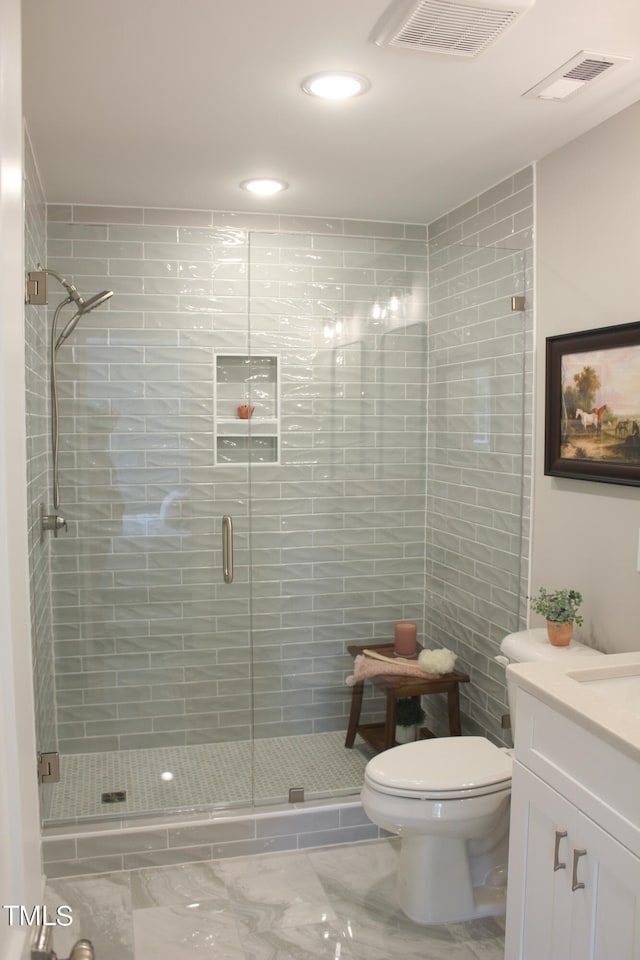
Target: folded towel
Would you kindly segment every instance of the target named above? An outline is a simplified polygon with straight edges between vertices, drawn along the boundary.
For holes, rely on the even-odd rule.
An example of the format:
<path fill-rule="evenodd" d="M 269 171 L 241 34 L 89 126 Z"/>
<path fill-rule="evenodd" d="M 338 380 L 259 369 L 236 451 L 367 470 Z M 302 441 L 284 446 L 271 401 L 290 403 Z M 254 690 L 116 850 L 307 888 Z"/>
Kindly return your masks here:
<path fill-rule="evenodd" d="M 417 661 L 412 661 L 396 658 L 392 660 L 374 655 L 370 657 L 360 653 L 354 660 L 354 673 L 346 678 L 347 685 L 352 686 L 368 677 L 379 675 L 401 675 L 429 680 L 439 679 L 439 675 L 426 672 L 419 666 Z"/>

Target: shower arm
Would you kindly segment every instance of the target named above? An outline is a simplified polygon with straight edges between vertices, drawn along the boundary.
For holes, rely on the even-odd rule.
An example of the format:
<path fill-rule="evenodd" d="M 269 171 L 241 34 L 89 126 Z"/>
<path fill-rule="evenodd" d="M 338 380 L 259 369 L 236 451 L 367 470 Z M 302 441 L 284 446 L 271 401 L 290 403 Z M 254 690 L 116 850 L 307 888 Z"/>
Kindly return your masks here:
<path fill-rule="evenodd" d="M 64 288 L 67 292 L 68 296 L 67 302 L 74 302 L 80 306 L 82 303 L 82 299 L 75 285 L 53 269 L 47 268 L 40 268 L 44 274 L 53 276 Z"/>

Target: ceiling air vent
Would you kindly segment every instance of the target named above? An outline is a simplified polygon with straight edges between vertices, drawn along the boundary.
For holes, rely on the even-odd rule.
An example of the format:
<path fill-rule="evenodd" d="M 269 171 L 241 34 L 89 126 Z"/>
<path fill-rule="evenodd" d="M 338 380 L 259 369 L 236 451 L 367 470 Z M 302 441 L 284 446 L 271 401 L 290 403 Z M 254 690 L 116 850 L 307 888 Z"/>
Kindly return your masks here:
<path fill-rule="evenodd" d="M 603 55 L 590 52 L 582 51 L 573 58 L 526 92 L 523 96 L 549 100 L 565 101 L 570 99 L 592 82 L 606 73 L 610 74 L 617 67 L 631 59 L 627 57 Z"/>
<path fill-rule="evenodd" d="M 389 46 L 426 52 L 464 57 L 474 57 L 499 36 L 533 5 L 535 0 L 496 0 L 488 4 L 485 0 L 402 0 L 396 0 L 385 13 L 374 29 L 372 38 L 378 46 Z"/>

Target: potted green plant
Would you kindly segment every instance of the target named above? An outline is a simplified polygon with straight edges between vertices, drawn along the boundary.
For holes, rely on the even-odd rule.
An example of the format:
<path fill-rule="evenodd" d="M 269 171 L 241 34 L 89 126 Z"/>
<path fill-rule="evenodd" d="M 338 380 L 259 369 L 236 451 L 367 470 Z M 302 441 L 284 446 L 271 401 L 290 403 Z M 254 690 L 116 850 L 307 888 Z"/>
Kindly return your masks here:
<path fill-rule="evenodd" d="M 551 644 L 558 646 L 568 645 L 571 641 L 574 623 L 580 625 L 584 622 L 583 618 L 577 611 L 583 600 L 581 593 L 573 589 L 565 588 L 549 592 L 545 587 L 540 587 L 538 594 L 529 598 L 531 609 L 545 618 L 547 622 L 547 631 Z"/>
<path fill-rule="evenodd" d="M 405 743 L 416 739 L 419 725 L 427 718 L 425 712 L 421 705 L 420 697 L 407 697 L 398 699 L 396 706 L 396 731 L 395 738 L 397 743 Z"/>

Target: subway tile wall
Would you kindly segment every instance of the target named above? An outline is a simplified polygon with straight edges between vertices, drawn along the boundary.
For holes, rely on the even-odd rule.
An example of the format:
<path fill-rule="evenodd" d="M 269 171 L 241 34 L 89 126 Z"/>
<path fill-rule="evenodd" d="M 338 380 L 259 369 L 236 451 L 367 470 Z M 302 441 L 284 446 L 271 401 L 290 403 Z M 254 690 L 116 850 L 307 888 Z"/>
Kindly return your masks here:
<path fill-rule="evenodd" d="M 345 729 L 350 693 L 343 680 L 351 667 L 347 644 L 388 640 L 395 619 L 424 620 L 426 386 L 426 229 L 422 226 L 189 211 L 49 206 L 48 265 L 73 279 L 84 296 L 112 288 L 114 298 L 85 317 L 58 353 L 61 427 L 61 510 L 69 521 L 69 533 L 52 542 L 53 607 L 59 738 L 62 753 L 187 744 Z M 254 462 L 221 463 L 215 456 L 231 403 L 228 387 L 217 391 L 218 359 L 250 352 L 278 359 L 279 448 L 276 463 L 259 462 L 261 446 L 253 442 Z M 237 401 L 256 404 L 254 419 L 243 426 L 253 439 L 270 427 L 260 419 L 265 387 L 258 376 L 239 385 Z M 221 517 L 232 515 L 235 529 L 234 583 L 224 584 L 221 571 Z M 367 700 L 368 717 L 379 715 L 379 701 Z M 236 436 L 236 455 L 242 460 L 246 446 Z"/>
<path fill-rule="evenodd" d="M 25 310 L 25 363 L 28 505 L 28 542 L 30 573 L 30 605 L 36 734 L 37 747 L 41 751 L 55 751 L 57 747 L 51 606 L 50 557 L 49 539 L 40 540 L 40 509 L 51 505 L 50 480 L 49 372 L 48 367 L 49 346 L 46 307 L 26 305 Z M 46 204 L 29 138 L 25 132 L 24 151 L 25 179 L 25 272 L 46 264 Z M 47 817 L 50 792 L 45 784 L 40 791 L 41 815 Z"/>
<path fill-rule="evenodd" d="M 504 671 L 493 659 L 505 634 L 525 627 L 528 572 L 531 466 L 533 283 L 533 167 L 527 167 L 429 226 L 429 357 L 427 513 L 426 631 L 434 645 L 450 647 L 459 655 L 458 667 L 470 673 L 472 682 L 461 688 L 464 733 L 488 736 L 497 743 L 507 742 L 499 719 L 507 710 Z M 511 310 L 511 296 L 524 294 L 527 308 L 523 312 Z M 441 715 L 435 719 L 445 731 L 446 718 Z"/>

